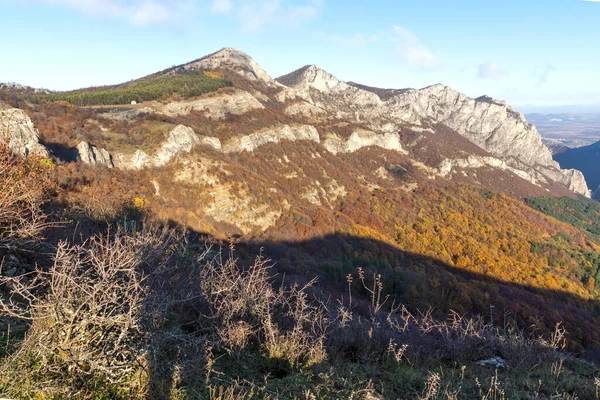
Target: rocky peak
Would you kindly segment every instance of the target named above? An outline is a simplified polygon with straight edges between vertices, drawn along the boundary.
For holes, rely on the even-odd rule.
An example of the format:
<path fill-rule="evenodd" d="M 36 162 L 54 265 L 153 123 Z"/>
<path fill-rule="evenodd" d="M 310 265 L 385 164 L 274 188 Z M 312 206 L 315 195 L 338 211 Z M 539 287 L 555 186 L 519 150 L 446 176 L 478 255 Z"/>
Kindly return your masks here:
<path fill-rule="evenodd" d="M 410 111 L 405 117 L 411 123 L 419 124 L 421 120 L 428 119 L 436 123 L 442 123 L 453 129 L 480 147 L 496 156 L 514 158 L 528 165 L 533 166 L 537 164 L 549 167 L 559 167 L 552 159 L 552 155 L 550 151 L 542 142 L 541 136 L 535 127 L 527 122 L 523 114 L 517 112 L 505 103 L 488 98 L 472 99 L 446 86 L 438 84 L 418 90 L 410 90 L 390 100 L 390 107 Z"/>
<path fill-rule="evenodd" d="M 228 70 L 236 73 L 252 81 L 261 81 L 270 85 L 275 83 L 273 79 L 249 56 L 245 53 L 234 48 L 229 47 L 220 50 L 203 58 L 196 60 L 181 67 L 186 70 Z"/>
<path fill-rule="evenodd" d="M 279 82 L 293 89 L 301 98 L 327 112 L 331 116 L 364 123 L 372 130 L 379 133 L 394 132 L 408 124 L 417 127 L 427 125 L 444 124 L 484 150 L 505 161 L 511 168 L 522 169 L 535 169 L 545 177 L 562 183 L 576 192 L 588 196 L 587 188 L 582 182 L 579 176 L 568 171 L 561 171 L 557 163 L 553 161 L 551 152 L 542 142 L 541 136 L 535 127 L 527 122 L 523 114 L 516 112 L 507 103 L 484 96 L 474 99 L 470 98 L 443 84 L 436 84 L 420 89 L 402 89 L 398 90 L 374 88 L 353 83 L 346 84 L 315 65 L 310 65 L 278 78 Z"/>
<path fill-rule="evenodd" d="M 317 106 L 329 112 L 337 118 L 349 118 L 354 121 L 360 121 L 362 116 L 382 104 L 381 100 L 377 94 L 363 90 L 341 81 L 331 74 L 324 70 L 314 65 L 308 65 L 291 73 L 278 78 L 277 82 L 291 88 L 296 95 L 309 103 Z"/>
<path fill-rule="evenodd" d="M 38 89 L 28 86 L 15 83 L 0 83 L 0 91 L 5 91 L 17 93 L 43 93 L 45 94 L 52 93 L 48 90 L 44 89 Z"/>
<path fill-rule="evenodd" d="M 337 92 L 351 88 L 349 85 L 341 81 L 326 71 L 314 65 L 307 65 L 291 73 L 278 78 L 277 81 L 289 87 L 302 90 L 312 88 L 324 93 Z"/>

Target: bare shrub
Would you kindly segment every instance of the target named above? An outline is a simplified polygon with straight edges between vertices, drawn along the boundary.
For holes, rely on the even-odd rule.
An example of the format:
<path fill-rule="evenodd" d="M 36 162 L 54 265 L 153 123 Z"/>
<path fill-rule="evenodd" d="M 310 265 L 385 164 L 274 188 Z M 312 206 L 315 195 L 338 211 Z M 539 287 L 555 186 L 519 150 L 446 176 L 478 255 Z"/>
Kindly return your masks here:
<path fill-rule="evenodd" d="M 81 245 L 59 244 L 54 263 L 47 272 L 39 269 L 25 277 L 1 277 L 0 283 L 12 289 L 9 298 L 0 303 L 0 311 L 6 316 L 28 320 L 30 327 L 26 337 L 16 352 L 5 360 L 0 368 L 5 382 L 11 381 L 7 377 L 19 375 L 21 379 L 15 380 L 16 390 L 35 391 L 49 395 L 61 394 L 74 395 L 83 382 L 99 381 L 119 386 L 128 383 L 140 368 L 147 341 L 143 327 L 143 304 L 147 289 L 147 271 L 163 263 L 172 251 L 169 234 L 155 231 L 127 231 L 122 227 L 111 235 L 96 236 Z"/>
<path fill-rule="evenodd" d="M 42 239 L 42 232 L 50 225 L 47 221 L 47 217 L 42 211 L 42 206 L 47 197 L 47 193 L 51 183 L 47 178 L 47 171 L 53 166 L 50 160 L 34 158 L 25 159 L 13 155 L 4 143 L 0 143 L 0 247 L 11 249 L 27 247 L 37 243 Z"/>
<path fill-rule="evenodd" d="M 233 258 L 215 260 L 206 264 L 202 272 L 202 289 L 211 307 L 217 334 L 223 347 L 231 352 L 244 347 L 251 339 L 256 339 L 267 352 L 270 358 L 287 360 L 293 367 L 299 363 L 312 364 L 320 362 L 325 359 L 324 338 L 328 323 L 325 306 L 309 301 L 307 291 L 314 284 L 314 280 L 304 286 L 294 285 L 286 289 L 283 285 L 277 291 L 273 287 L 272 277 L 269 273 L 269 261 L 259 255 L 253 265 L 246 269 L 241 269 Z"/>

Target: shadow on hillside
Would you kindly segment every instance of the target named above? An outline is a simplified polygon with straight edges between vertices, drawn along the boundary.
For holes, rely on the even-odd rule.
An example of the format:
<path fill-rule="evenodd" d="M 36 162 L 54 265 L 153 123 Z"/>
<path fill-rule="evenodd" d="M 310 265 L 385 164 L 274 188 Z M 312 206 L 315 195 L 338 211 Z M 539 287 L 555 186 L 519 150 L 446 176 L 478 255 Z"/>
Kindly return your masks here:
<path fill-rule="evenodd" d="M 51 154 L 59 160 L 66 163 L 69 162 L 76 162 L 76 149 L 72 147 L 69 147 L 61 143 L 55 142 L 48 142 L 42 141 L 41 143 L 50 150 Z"/>
<path fill-rule="evenodd" d="M 586 299 L 571 293 L 504 281 L 496 278 L 464 270 L 432 257 L 405 251 L 382 241 L 343 234 L 332 234 L 302 241 L 246 241 L 242 238 L 232 238 L 235 249 L 234 255 L 242 266 L 252 265 L 258 253 L 271 260 L 273 271 L 276 275 L 275 282 L 305 283 L 318 276 L 317 286 L 324 296 L 334 299 L 341 298 L 346 294 L 348 274 L 356 276 L 359 268 L 364 270 L 367 280 L 372 279 L 374 274 L 380 274 L 383 282 L 384 293 L 390 296 L 389 302 L 406 305 L 411 311 L 423 311 L 431 309 L 439 316 L 445 316 L 451 310 L 467 315 L 487 315 L 500 327 L 508 319 L 516 321 L 520 328 L 539 334 L 551 332 L 557 323 L 562 322 L 569 333 L 569 350 L 590 355 L 600 346 L 600 301 Z M 108 226 L 116 224 L 140 224 L 144 216 L 135 210 L 125 209 L 122 214 L 128 217 L 112 221 L 98 221 L 78 215 L 68 229 L 59 228 L 50 234 L 56 241 L 62 239 L 84 241 Z M 223 254 L 229 253 L 228 243 L 215 241 L 210 235 L 185 228 L 190 245 L 203 248 L 205 242 L 221 244 Z M 167 221 L 169 228 L 182 229 L 176 222 Z M 169 290 L 178 290 L 172 284 Z"/>
<path fill-rule="evenodd" d="M 357 284 L 357 269 L 363 268 L 368 285 L 372 283 L 373 274 L 381 274 L 384 293 L 390 296 L 387 305 L 404 303 L 411 312 L 425 311 L 432 308 L 436 317 L 445 319 L 451 309 L 467 316 L 482 315 L 501 330 L 511 321 L 525 332 L 532 335 L 548 337 L 560 321 L 567 330 L 568 349 L 600 365 L 600 302 L 583 299 L 575 295 L 556 290 L 548 290 L 507 282 L 462 270 L 436 259 L 400 250 L 380 241 L 338 234 L 299 242 L 241 241 L 236 242 L 234 255 L 242 266 L 251 265 L 259 252 L 272 261 L 276 284 L 284 281 L 286 285 L 296 282 L 302 284 L 317 276 L 319 280 L 313 291 L 316 296 L 334 301 L 345 298 L 347 287 L 347 274 L 354 274 L 354 314 L 367 316 L 369 307 L 368 293 Z M 201 349 L 190 350 L 186 345 L 171 338 L 163 352 L 153 359 L 170 361 L 171 376 L 162 366 L 151 365 L 150 370 L 155 372 L 152 381 L 175 382 L 177 377 L 198 374 L 196 370 L 186 371 L 184 358 L 190 353 Z M 186 307 L 184 301 L 177 310 L 190 321 L 200 312 L 196 309 Z M 201 331 L 202 327 L 191 323 L 181 328 L 188 332 Z M 163 384 L 161 391 L 150 398 L 168 398 Z M 194 232 L 195 241 L 199 241 L 206 236 Z M 175 283 L 168 286 L 170 291 L 180 290 Z M 251 379 L 240 374 L 239 379 Z M 224 248 L 223 252 L 228 253 L 229 249 Z"/>
<path fill-rule="evenodd" d="M 397 303 L 403 303 L 413 310 L 425 310 L 432 308 L 445 316 L 450 309 L 466 314 L 484 314 L 493 317 L 495 324 L 501 325 L 505 318 L 514 318 L 521 328 L 530 328 L 540 333 L 552 331 L 556 323 L 563 322 L 569 333 L 571 351 L 593 350 L 600 347 L 600 301 L 589 300 L 560 290 L 551 290 L 502 281 L 495 278 L 463 270 L 437 259 L 404 251 L 384 242 L 341 234 L 334 234 L 301 242 L 254 242 L 237 244 L 237 251 L 241 258 L 247 260 L 263 248 L 263 254 L 274 261 L 274 268 L 287 282 L 296 280 L 304 281 L 318 275 L 321 288 L 335 296 L 342 296 L 347 286 L 346 275 L 356 273 L 358 268 L 362 268 L 368 276 L 381 273 L 385 292 Z"/>
<path fill-rule="evenodd" d="M 383 285 L 383 293 L 390 296 L 386 306 L 403 304 L 413 313 L 433 309 L 435 317 L 445 319 L 451 309 L 465 316 L 482 315 L 500 329 L 506 328 L 508 321 L 514 321 L 519 328 L 530 334 L 548 336 L 559 321 L 567 329 L 568 349 L 600 365 L 600 302 L 588 300 L 563 291 L 545 289 L 509 282 L 459 269 L 438 259 L 401 250 L 385 242 L 342 234 L 333 234 L 302 241 L 246 241 L 241 238 L 234 240 L 234 254 L 241 266 L 251 265 L 259 253 L 271 260 L 276 283 L 305 283 L 315 277 L 319 279 L 312 293 L 322 299 L 346 300 L 349 274 L 354 276 L 354 314 L 367 316 L 369 312 L 369 293 L 358 284 L 357 271 L 363 269 L 368 285 L 372 284 L 374 274 L 380 274 Z M 198 295 L 197 271 L 187 267 L 187 260 L 179 260 L 180 267 L 165 271 L 149 296 L 160 301 L 149 305 L 156 308 L 162 299 L 173 301 L 176 306 L 169 309 L 164 320 L 158 325 L 154 325 L 149 336 L 160 342 L 153 356 L 149 358 L 148 368 L 151 374 L 151 382 L 158 382 L 158 386 L 151 386 L 151 398 L 170 398 L 172 387 L 177 380 L 187 376 L 200 376 L 205 365 L 198 365 L 198 357 L 205 349 L 189 345 L 189 335 L 200 338 L 206 330 L 198 321 L 209 312 L 198 308 L 198 303 L 187 301 Z M 108 227 L 104 221 L 84 221 L 80 218 L 67 229 L 61 229 L 54 238 L 85 240 Z M 209 236 L 200 232 L 189 232 L 189 257 L 193 258 L 203 247 L 206 240 L 212 240 Z M 222 243 L 223 256 L 229 255 L 228 243 Z M 123 223 L 123 221 L 112 221 L 108 225 Z"/>

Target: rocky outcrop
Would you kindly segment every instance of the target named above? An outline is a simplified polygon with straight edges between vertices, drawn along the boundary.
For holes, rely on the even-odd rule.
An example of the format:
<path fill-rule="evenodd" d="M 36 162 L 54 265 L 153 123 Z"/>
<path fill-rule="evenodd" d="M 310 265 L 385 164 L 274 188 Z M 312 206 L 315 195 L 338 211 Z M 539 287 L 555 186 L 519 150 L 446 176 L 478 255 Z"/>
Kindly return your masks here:
<path fill-rule="evenodd" d="M 200 143 L 200 139 L 193 129 L 182 125 L 178 125 L 170 132 L 166 141 L 160 146 L 153 159 L 154 166 L 162 166 L 167 164 L 172 159 L 178 155 L 183 153 L 187 153 L 191 152 L 192 148 Z"/>
<path fill-rule="evenodd" d="M 539 180 L 535 178 L 536 173 L 532 173 L 525 170 L 515 168 L 510 166 L 503 160 L 493 157 L 471 155 L 469 157 L 461 159 L 446 159 L 439 165 L 437 173 L 443 177 L 447 177 L 459 170 L 472 169 L 476 169 L 485 167 L 489 167 L 511 172 L 523 179 L 539 186 Z"/>
<path fill-rule="evenodd" d="M 538 164 L 558 168 L 558 164 L 553 161 L 551 152 L 542 142 L 541 136 L 533 125 L 528 124 L 523 114 L 516 112 L 509 106 L 502 102 L 494 101 L 488 98 L 472 99 L 444 85 L 435 85 L 419 90 L 410 90 L 402 94 L 392 97 L 385 106 L 396 114 L 400 114 L 403 120 L 418 125 L 423 119 L 430 120 L 436 123 L 443 123 L 493 155 L 498 157 L 513 158 L 531 166 Z"/>
<path fill-rule="evenodd" d="M 372 118 L 379 119 L 382 112 L 383 101 L 375 94 L 355 87 L 340 81 L 332 75 L 314 65 L 310 65 L 276 79 L 280 83 L 293 89 L 294 94 L 311 104 L 326 111 L 330 118 L 347 119 L 359 122 Z"/>
<path fill-rule="evenodd" d="M 130 155 L 120 154 L 115 155 L 115 166 L 124 169 L 140 169 L 148 167 L 160 167 L 166 165 L 178 155 L 188 153 L 196 146 L 204 145 L 222 153 L 232 153 L 251 152 L 268 143 L 278 143 L 282 141 L 300 141 L 304 140 L 321 143 L 319 133 L 316 128 L 310 125 L 281 125 L 261 130 L 250 134 L 232 138 L 224 144 L 217 138 L 197 135 L 192 128 L 182 125 L 178 125 L 170 132 L 166 141 L 161 144 L 154 156 L 150 156 L 141 149 Z M 379 134 L 364 130 L 357 130 L 346 139 L 342 139 L 336 136 L 330 136 L 323 144 L 326 150 L 334 154 L 354 152 L 364 147 L 373 146 L 406 153 L 401 145 L 399 135 L 394 133 Z"/>
<path fill-rule="evenodd" d="M 152 114 L 156 112 L 153 108 L 147 107 L 140 108 L 124 108 L 114 109 L 101 114 L 102 117 L 118 121 L 127 121 L 133 119 L 138 116 L 146 114 Z"/>
<path fill-rule="evenodd" d="M 137 170 L 152 167 L 160 167 L 167 164 L 180 154 L 190 153 L 195 146 L 202 145 L 208 146 L 216 150 L 221 151 L 222 149 L 220 140 L 217 138 L 197 135 L 192 128 L 182 125 L 178 125 L 170 131 L 168 137 L 160 146 L 152 156 L 139 149 L 132 154 L 127 154 L 119 153 L 114 156 L 114 165 L 119 168 Z"/>
<path fill-rule="evenodd" d="M 564 184 L 576 193 L 589 197 L 589 191 L 578 173 L 561 170 L 558 164 L 552 160 L 552 153 L 542 142 L 541 136 L 535 127 L 527 122 L 523 114 L 517 112 L 505 103 L 486 97 L 472 99 L 444 85 L 435 85 L 418 90 L 413 89 L 396 91 L 379 89 L 341 82 L 325 71 L 315 66 L 306 66 L 290 74 L 277 78 L 279 82 L 290 87 L 296 95 L 315 107 L 325 110 L 330 118 L 348 120 L 365 124 L 376 133 L 397 132 L 403 126 L 410 125 L 414 127 L 444 124 L 514 169 L 523 171 L 527 175 L 541 181 L 548 179 Z M 307 108 L 294 106 L 298 109 Z"/>
<path fill-rule="evenodd" d="M 98 148 L 84 141 L 81 141 L 75 150 L 75 160 L 94 166 L 100 166 L 109 168 L 113 168 L 114 164 L 111 156 L 108 151 L 102 148 Z"/>
<path fill-rule="evenodd" d="M 207 117 L 213 119 L 221 119 L 225 117 L 229 114 L 240 115 L 255 109 L 264 109 L 264 107 L 254 96 L 247 92 L 236 89 L 235 93 L 220 95 L 213 97 L 208 97 L 190 101 L 169 103 L 163 107 L 162 112 L 167 115 L 171 116 L 186 115 L 193 111 L 197 111 L 206 113 Z"/>
<path fill-rule="evenodd" d="M 127 154 L 119 153 L 114 156 L 114 163 L 115 167 L 122 169 L 135 170 L 139 170 L 151 166 L 153 163 L 152 158 L 148 154 L 143 151 L 139 149 L 132 154 Z"/>
<path fill-rule="evenodd" d="M 223 152 L 228 153 L 241 152 L 245 151 L 252 152 L 257 148 L 268 143 L 278 143 L 284 140 L 292 141 L 307 140 L 319 143 L 320 139 L 319 134 L 315 127 L 308 125 L 282 125 L 276 127 L 263 130 L 257 132 L 232 139 L 223 146 Z"/>
<path fill-rule="evenodd" d="M 327 138 L 323 144 L 326 149 L 333 154 L 354 152 L 364 147 L 375 146 L 386 149 L 400 152 L 406 154 L 406 152 L 402 147 L 399 135 L 394 133 L 377 134 L 371 131 L 361 130 L 357 130 L 352 133 L 349 138 L 343 139 L 337 136 L 333 135 Z"/>
<path fill-rule="evenodd" d="M 542 173 L 550 179 L 562 184 L 568 187 L 572 191 L 585 197 L 591 198 L 592 192 L 588 187 L 584 176 L 581 171 L 574 169 L 568 169 L 558 170 L 553 168 L 549 168 L 542 171 Z"/>
<path fill-rule="evenodd" d="M 14 108 L 0 108 L 0 139 L 7 143 L 9 148 L 14 154 L 23 156 L 34 155 L 42 157 L 49 157 L 49 152 L 47 148 L 39 143 L 39 132 L 27 114 L 22 110 Z"/>

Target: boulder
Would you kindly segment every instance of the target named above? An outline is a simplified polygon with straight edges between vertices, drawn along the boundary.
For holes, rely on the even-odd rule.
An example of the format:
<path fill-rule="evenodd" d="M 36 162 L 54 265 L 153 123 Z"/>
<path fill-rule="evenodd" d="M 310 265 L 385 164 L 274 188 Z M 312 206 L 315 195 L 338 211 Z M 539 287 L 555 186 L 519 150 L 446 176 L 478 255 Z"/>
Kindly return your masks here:
<path fill-rule="evenodd" d="M 23 110 L 14 108 L 0 109 L 0 139 L 7 143 L 9 148 L 14 154 L 23 156 L 34 155 L 42 157 L 49 157 L 49 150 L 39 142 L 39 133 L 29 116 Z"/>
<path fill-rule="evenodd" d="M 75 156 L 76 160 L 93 166 L 101 166 L 113 169 L 114 165 L 112 157 L 108 151 L 102 148 L 98 148 L 84 141 L 81 141 L 75 150 Z"/>

